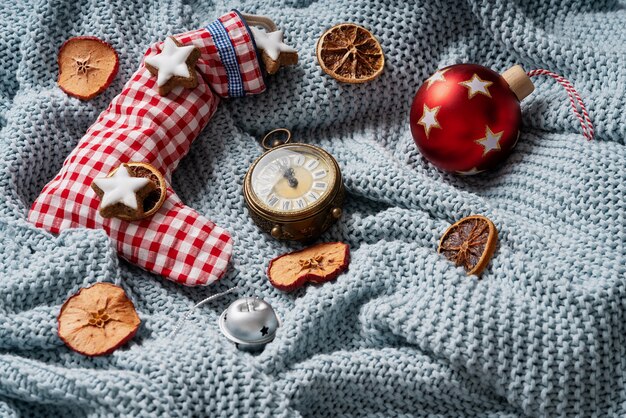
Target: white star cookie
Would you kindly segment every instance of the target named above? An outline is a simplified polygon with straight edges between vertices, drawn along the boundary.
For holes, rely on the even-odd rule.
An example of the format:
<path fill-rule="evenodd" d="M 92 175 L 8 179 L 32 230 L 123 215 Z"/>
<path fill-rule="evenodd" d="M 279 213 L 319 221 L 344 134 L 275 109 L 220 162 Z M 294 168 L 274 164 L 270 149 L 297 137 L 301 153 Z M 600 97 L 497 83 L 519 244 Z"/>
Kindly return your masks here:
<path fill-rule="evenodd" d="M 156 185 L 149 179 L 144 177 L 133 177 L 124 163 L 117 169 L 113 175 L 94 179 L 91 186 L 101 200 L 99 210 L 101 215 L 106 218 L 117 217 L 121 214 L 123 219 L 138 219 L 142 217 L 143 213 L 143 200 L 149 193 L 156 189 Z"/>
<path fill-rule="evenodd" d="M 261 52 L 266 71 L 270 74 L 276 73 L 281 66 L 294 65 L 298 63 L 298 54 L 296 49 L 287 45 L 283 41 L 283 32 L 279 30 L 272 32 L 266 32 L 255 27 L 251 27 L 250 29 L 255 41 L 257 47 Z"/>
<path fill-rule="evenodd" d="M 178 86 L 182 86 L 186 88 L 193 88 L 197 86 L 198 82 L 195 66 L 200 56 L 200 52 L 198 48 L 192 45 L 184 46 L 172 37 L 168 37 L 164 42 L 162 51 L 158 54 L 145 58 L 145 66 L 151 73 L 157 77 L 157 83 L 159 94 L 163 96 L 167 94 L 174 88 Z"/>

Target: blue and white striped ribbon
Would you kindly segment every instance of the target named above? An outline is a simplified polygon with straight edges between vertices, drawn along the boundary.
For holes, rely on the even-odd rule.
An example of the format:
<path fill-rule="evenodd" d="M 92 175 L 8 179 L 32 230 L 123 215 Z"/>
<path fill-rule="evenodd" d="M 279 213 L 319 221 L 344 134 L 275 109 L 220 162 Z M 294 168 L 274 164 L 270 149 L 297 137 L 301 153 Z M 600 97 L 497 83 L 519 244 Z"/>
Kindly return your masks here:
<path fill-rule="evenodd" d="M 229 97 L 241 97 L 245 96 L 245 92 L 241 75 L 240 73 L 235 50 L 226 30 L 221 21 L 216 20 L 207 27 L 213 38 L 222 62 L 226 70 L 228 81 L 228 93 Z"/>

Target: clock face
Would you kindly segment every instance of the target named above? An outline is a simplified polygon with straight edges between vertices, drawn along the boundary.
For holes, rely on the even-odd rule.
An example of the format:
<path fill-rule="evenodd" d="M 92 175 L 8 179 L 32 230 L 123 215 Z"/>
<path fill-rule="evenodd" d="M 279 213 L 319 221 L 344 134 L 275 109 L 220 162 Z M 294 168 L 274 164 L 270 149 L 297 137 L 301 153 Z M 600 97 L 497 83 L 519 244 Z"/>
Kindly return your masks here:
<path fill-rule="evenodd" d="M 259 161 L 252 172 L 251 179 L 252 191 L 263 205 L 272 210 L 284 212 L 294 212 L 307 209 L 321 201 L 329 194 L 334 183 L 336 174 L 331 162 L 321 153 L 314 149 L 296 144 L 292 144 L 268 151 Z"/>

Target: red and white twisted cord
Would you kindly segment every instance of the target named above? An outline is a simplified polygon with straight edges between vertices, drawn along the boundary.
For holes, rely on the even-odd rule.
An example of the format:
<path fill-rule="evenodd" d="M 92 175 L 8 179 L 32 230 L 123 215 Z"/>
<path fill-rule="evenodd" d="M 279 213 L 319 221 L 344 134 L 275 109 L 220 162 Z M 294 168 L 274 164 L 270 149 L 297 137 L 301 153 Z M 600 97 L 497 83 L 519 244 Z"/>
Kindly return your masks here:
<path fill-rule="evenodd" d="M 583 134 L 588 140 L 592 140 L 594 136 L 594 129 L 586 107 L 583 102 L 579 94 L 569 80 L 553 72 L 543 69 L 537 69 L 526 72 L 528 76 L 531 77 L 539 75 L 545 75 L 553 78 L 563 87 L 564 87 L 568 94 L 572 108 L 581 125 Z"/>

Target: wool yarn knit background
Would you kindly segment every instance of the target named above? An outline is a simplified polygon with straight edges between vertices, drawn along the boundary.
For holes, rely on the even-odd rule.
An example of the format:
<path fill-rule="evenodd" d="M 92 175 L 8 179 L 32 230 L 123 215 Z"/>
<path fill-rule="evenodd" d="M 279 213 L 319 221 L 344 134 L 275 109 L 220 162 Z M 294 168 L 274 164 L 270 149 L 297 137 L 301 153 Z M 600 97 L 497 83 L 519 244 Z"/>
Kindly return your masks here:
<path fill-rule="evenodd" d="M 413 2 L 257 0 L 243 2 L 160 0 L 142 1 L 28 0 L 1 7 L 0 35 L 0 416 L 322 416 L 622 416 L 626 415 L 625 276 L 626 170 L 626 5 L 615 1 L 417 1 Z M 224 103 L 174 175 L 172 185 L 186 203 L 234 234 L 235 252 L 231 269 L 221 283 L 205 288 L 185 288 L 149 274 L 118 259 L 105 233 L 97 230 L 71 230 L 54 237 L 26 223 L 26 212 L 38 193 L 60 168 L 64 158 L 137 67 L 147 46 L 172 34 L 201 27 L 235 6 L 244 12 L 270 15 L 300 52 L 300 63 L 271 78 L 266 94 Z M 515 63 L 555 71 L 571 79 L 587 102 L 597 133 L 595 141 L 585 141 L 562 88 L 553 81 L 536 79 L 537 91 L 523 103 L 524 126 L 518 147 L 497 171 L 469 178 L 440 173 L 421 158 L 413 143 L 408 124 L 409 107 L 418 85 L 439 67 L 460 62 L 478 62 L 501 72 Z M 272 288 L 264 273 L 270 259 L 299 246 L 276 241 L 259 231 L 246 212 L 240 186 L 247 168 L 262 153 L 257 141 L 269 128 L 291 128 L 297 140 L 322 146 L 338 158 L 349 194 L 343 219 L 321 238 L 348 242 L 353 250 L 350 270 L 335 281 L 286 294 Z M 89 359 L 67 349 L 56 335 L 56 317 L 65 298 L 98 280 L 121 284 L 133 300 L 144 324 L 130 344 L 106 357 Z M 315 42 L 326 28 L 349 20 L 370 28 L 384 47 L 387 68 L 378 80 L 364 85 L 343 85 L 323 74 L 315 60 Z M 242 286 L 241 295 L 256 295 L 270 302 L 284 322 L 275 340 L 258 356 L 238 351 L 218 332 L 217 317 L 237 296 L 233 294 L 198 309 L 175 338 L 169 337 L 177 322 L 196 301 L 234 285 Z M 87 103 L 68 97 L 56 85 L 58 48 L 69 36 L 94 35 L 109 41 L 120 54 L 120 73 L 106 93 Z M 473 212 L 489 216 L 500 229 L 499 249 L 481 280 L 469 276 L 436 253 L 438 239 L 449 224 Z"/>

